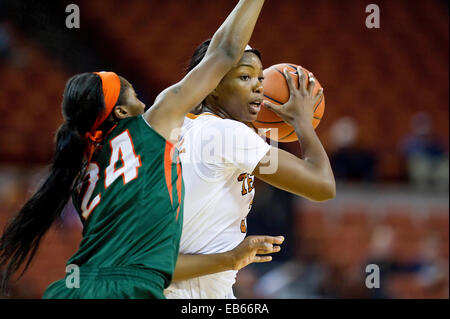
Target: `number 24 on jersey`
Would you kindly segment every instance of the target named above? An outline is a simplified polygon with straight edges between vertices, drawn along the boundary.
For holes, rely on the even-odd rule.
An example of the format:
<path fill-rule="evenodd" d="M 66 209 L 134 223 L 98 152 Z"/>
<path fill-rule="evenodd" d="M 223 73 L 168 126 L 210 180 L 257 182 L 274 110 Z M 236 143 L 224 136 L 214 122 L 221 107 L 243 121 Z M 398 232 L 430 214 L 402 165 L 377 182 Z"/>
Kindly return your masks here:
<path fill-rule="evenodd" d="M 141 165 L 140 156 L 135 154 L 135 152 L 131 137 L 127 129 L 125 131 L 114 138 L 110 141 L 111 153 L 109 164 L 105 170 L 105 189 L 107 189 L 117 178 L 122 177 L 124 185 L 138 177 L 138 169 Z M 101 193 L 97 194 L 89 203 L 89 201 L 99 179 L 99 173 L 100 169 L 98 164 L 92 161 L 87 168 L 88 181 L 89 183 L 86 192 L 83 197 L 81 205 L 82 217 L 86 220 L 101 200 Z M 116 164 L 120 160 L 122 164 L 121 168 L 116 168 Z"/>

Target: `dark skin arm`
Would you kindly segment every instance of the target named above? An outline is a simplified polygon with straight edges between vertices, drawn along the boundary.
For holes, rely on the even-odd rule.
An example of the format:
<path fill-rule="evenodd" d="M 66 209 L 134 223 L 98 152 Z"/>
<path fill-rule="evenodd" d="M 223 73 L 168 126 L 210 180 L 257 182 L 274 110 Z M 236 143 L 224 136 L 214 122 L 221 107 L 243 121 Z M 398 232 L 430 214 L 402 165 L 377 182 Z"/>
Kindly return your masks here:
<path fill-rule="evenodd" d="M 264 105 L 273 111 L 294 128 L 299 140 L 303 153 L 303 157 L 299 158 L 290 153 L 272 146 L 270 152 L 277 152 L 277 163 L 270 163 L 278 166 L 276 172 L 267 174 L 264 173 L 264 168 L 267 164 L 267 157 L 271 161 L 269 154 L 258 164 L 253 173 L 258 178 L 275 187 L 309 199 L 313 201 L 323 201 L 331 199 L 335 197 L 336 191 L 335 180 L 328 157 L 312 125 L 313 113 L 313 108 L 324 93 L 322 89 L 315 96 L 313 93 L 315 82 L 313 75 L 309 74 L 309 80 L 307 84 L 305 73 L 298 66 L 298 88 L 294 85 L 294 81 L 287 71 L 288 70 L 284 70 L 284 75 L 287 81 L 290 92 L 290 98 L 288 102 L 280 106 L 264 101 Z"/>
<path fill-rule="evenodd" d="M 163 91 L 156 99 L 153 105 L 144 115 L 148 123 L 167 140 L 176 143 L 179 135 L 178 129 L 182 126 L 185 115 L 209 95 L 216 87 L 229 70 L 239 61 L 250 38 L 265 0 L 241 0 L 213 36 L 209 47 L 203 60 L 179 82 Z"/>
<path fill-rule="evenodd" d="M 212 254 L 198 254 L 194 255 L 180 254 L 178 258 L 173 278 L 173 281 L 179 281 L 229 270 L 239 270 L 252 263 L 271 262 L 272 256 L 257 256 L 280 252 L 280 246 L 284 240 L 284 236 L 271 237 L 273 236 L 247 236 L 237 247 L 230 251 L 222 253 Z"/>

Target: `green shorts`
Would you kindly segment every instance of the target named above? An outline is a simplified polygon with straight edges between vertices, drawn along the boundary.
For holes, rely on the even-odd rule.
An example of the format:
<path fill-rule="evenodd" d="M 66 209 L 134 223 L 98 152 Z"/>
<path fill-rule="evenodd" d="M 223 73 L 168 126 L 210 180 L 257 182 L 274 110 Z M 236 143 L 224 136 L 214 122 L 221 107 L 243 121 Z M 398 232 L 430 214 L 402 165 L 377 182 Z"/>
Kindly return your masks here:
<path fill-rule="evenodd" d="M 55 282 L 48 287 L 43 296 L 44 299 L 165 299 L 163 292 L 165 284 L 164 276 L 160 273 L 149 269 L 145 269 L 131 266 L 119 266 L 115 267 L 100 268 L 84 267 L 79 267 L 79 285 L 70 284 L 67 284 L 66 280 L 70 281 L 69 274 L 63 279 Z"/>

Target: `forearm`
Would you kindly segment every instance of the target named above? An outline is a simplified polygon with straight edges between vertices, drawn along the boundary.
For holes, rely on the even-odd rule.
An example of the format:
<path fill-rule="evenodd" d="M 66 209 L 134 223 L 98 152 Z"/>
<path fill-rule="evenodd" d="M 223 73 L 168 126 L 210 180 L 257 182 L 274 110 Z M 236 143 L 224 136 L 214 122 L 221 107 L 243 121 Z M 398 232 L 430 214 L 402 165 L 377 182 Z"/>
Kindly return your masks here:
<path fill-rule="evenodd" d="M 212 38 L 209 50 L 213 50 L 217 48 L 223 49 L 231 58 L 237 62 L 240 58 L 244 50 L 250 39 L 260 12 L 264 3 L 264 0 L 240 0 L 239 2 L 231 13 L 216 32 Z"/>
<path fill-rule="evenodd" d="M 231 255 L 227 252 L 223 253 L 211 254 L 199 254 L 195 255 L 179 254 L 177 261 L 173 278 L 173 281 L 179 281 L 220 272 L 230 270 L 233 268 L 233 260 Z"/>
<path fill-rule="evenodd" d="M 293 126 L 298 137 L 302 153 L 302 159 L 311 166 L 311 168 L 319 175 L 324 178 L 324 183 L 328 185 L 331 191 L 335 192 L 335 181 L 330 162 L 327 154 L 314 129 L 310 121 L 300 120 L 293 123 Z"/>

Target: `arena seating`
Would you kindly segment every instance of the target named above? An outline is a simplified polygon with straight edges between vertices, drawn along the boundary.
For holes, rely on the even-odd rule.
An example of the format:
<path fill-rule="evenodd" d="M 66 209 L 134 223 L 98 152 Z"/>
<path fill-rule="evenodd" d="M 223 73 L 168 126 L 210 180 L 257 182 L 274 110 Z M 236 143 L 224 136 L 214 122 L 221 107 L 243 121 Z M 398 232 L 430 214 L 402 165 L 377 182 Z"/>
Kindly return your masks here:
<path fill-rule="evenodd" d="M 52 142 L 56 131 L 62 120 L 60 104 L 64 86 L 69 74 L 64 66 L 51 58 L 39 45 L 28 39 L 16 28 L 12 24 L 8 24 L 7 29 L 11 37 L 14 57 L 0 65 L 0 81 L 2 85 L 0 92 L 0 110 L 3 114 L 0 118 L 0 158 L 2 162 L 32 163 L 47 162 L 51 159 L 54 147 Z"/>
<path fill-rule="evenodd" d="M 449 233 L 449 218 L 448 211 L 443 208 L 429 210 L 418 213 L 411 207 L 399 207 L 393 206 L 386 208 L 381 214 L 375 214 L 369 205 L 336 207 L 337 213 L 329 210 L 320 209 L 320 205 L 305 205 L 295 216 L 294 228 L 298 245 L 297 256 L 298 260 L 326 265 L 332 275 L 331 282 L 336 281 L 342 286 L 346 278 L 353 278 L 357 275 L 364 276 L 365 266 L 371 262 L 379 264 L 388 264 L 391 272 L 386 283 L 386 292 L 392 298 L 442 298 L 448 295 L 445 281 L 449 279 L 440 278 L 424 279 L 420 271 L 431 264 L 439 265 L 448 261 Z M 351 287 L 344 286 L 340 292 L 349 293 Z M 347 297 L 358 297 L 365 296 L 356 294 Z"/>

